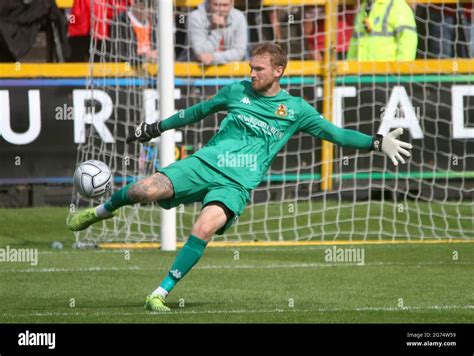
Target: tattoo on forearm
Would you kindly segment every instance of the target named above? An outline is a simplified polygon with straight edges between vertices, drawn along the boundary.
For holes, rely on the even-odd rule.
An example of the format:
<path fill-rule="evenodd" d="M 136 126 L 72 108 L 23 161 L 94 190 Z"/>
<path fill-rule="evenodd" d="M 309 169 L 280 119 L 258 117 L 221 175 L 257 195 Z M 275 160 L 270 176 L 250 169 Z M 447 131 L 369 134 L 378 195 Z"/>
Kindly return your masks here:
<path fill-rule="evenodd" d="M 141 203 L 150 202 L 161 199 L 171 197 L 174 193 L 172 185 L 168 177 L 160 173 L 156 173 L 149 177 L 142 179 L 131 186 L 128 192 L 128 196 L 136 203 Z"/>

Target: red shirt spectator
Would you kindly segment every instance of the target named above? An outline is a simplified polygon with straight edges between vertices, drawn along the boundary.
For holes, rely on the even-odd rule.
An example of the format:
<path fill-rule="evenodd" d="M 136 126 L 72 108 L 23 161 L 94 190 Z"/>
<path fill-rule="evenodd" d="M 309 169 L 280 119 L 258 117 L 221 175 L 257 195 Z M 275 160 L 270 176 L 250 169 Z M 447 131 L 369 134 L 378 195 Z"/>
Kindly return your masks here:
<path fill-rule="evenodd" d="M 94 0 L 92 15 L 94 19 L 95 27 L 93 33 L 95 38 L 100 39 L 105 39 L 109 37 L 110 25 L 112 19 L 127 8 L 128 0 Z M 74 0 L 69 22 L 68 33 L 69 37 L 82 36 L 89 36 L 91 27 L 90 21 L 91 17 L 90 0 Z"/>
<path fill-rule="evenodd" d="M 472 20 L 474 20 L 474 12 L 472 8 L 472 4 L 464 4 L 464 6 L 465 16 Z"/>
<path fill-rule="evenodd" d="M 449 16 L 456 17 L 456 13 L 458 10 L 457 5 L 449 4 L 432 4 L 431 9 L 438 12 L 442 12 L 444 16 Z M 464 9 L 464 13 L 467 18 L 472 19 L 473 17 L 472 4 L 466 4 L 468 3 L 464 4 L 459 4 L 459 9 Z"/>
<path fill-rule="evenodd" d="M 325 15 L 322 7 L 312 7 L 305 10 L 305 35 L 308 46 L 311 51 L 312 58 L 316 60 L 321 60 L 322 58 L 321 52 L 324 51 L 325 31 Z M 339 59 L 345 58 L 345 53 L 347 52 L 352 35 L 355 12 L 353 6 L 348 6 L 344 7 L 340 7 L 338 11 L 337 38 L 336 49 Z"/>

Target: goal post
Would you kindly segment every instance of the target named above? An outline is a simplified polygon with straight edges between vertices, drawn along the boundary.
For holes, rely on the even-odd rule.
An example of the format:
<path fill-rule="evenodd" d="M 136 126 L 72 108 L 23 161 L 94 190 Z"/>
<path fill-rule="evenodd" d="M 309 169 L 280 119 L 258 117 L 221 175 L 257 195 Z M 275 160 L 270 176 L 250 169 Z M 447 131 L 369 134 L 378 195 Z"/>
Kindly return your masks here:
<path fill-rule="evenodd" d="M 161 119 L 166 118 L 174 114 L 175 109 L 174 98 L 170 93 L 174 93 L 174 38 L 173 30 L 174 26 L 174 13 L 173 0 L 157 0 L 158 4 L 158 13 L 157 11 L 159 30 L 157 34 L 159 38 L 158 63 L 158 92 L 163 94 L 159 95 L 160 113 Z M 176 209 L 174 208 L 169 210 L 161 209 L 161 249 L 168 251 L 176 250 Z M 160 139 L 160 156 L 161 166 L 167 166 L 175 161 L 175 142 L 174 138 L 175 130 L 170 130 L 163 133 Z"/>
<path fill-rule="evenodd" d="M 242 242 L 255 241 L 422 241 L 427 239 L 472 241 L 474 237 L 474 132 L 471 112 L 474 102 L 474 62 L 473 58 L 421 59 L 410 62 L 361 62 L 331 59 L 330 53 L 316 61 L 307 43 L 318 43 L 318 33 L 305 33 L 302 29 L 306 21 L 319 22 L 326 12 L 332 11 L 334 21 L 343 15 L 354 18 L 357 8 L 342 0 L 335 3 L 286 0 L 254 2 L 243 0 L 239 2 L 249 23 L 249 32 L 257 34 L 257 42 L 273 39 L 266 37 L 274 26 L 263 20 L 269 11 L 278 11 L 283 36 L 289 50 L 289 63 L 280 85 L 291 94 L 302 97 L 336 125 L 368 134 L 387 133 L 398 125 L 406 129 L 402 139 L 413 144 L 413 155 L 406 164 L 395 167 L 382 154 L 333 146 L 332 153 L 323 152 L 324 143 L 302 132 L 296 133 L 277 155 L 262 182 L 252 193 L 250 203 L 238 222 L 216 241 Z M 224 113 L 212 115 L 197 123 L 165 133 L 157 143 L 125 145 L 125 138 L 140 121 L 154 122 L 207 99 L 227 84 L 250 77 L 246 59 L 217 66 L 203 66 L 197 63 L 172 61 L 181 51 L 189 49 L 189 42 L 177 40 L 186 36 L 186 22 L 190 12 L 196 9 L 197 1 L 177 2 L 159 0 L 151 9 L 152 16 L 158 16 L 158 66 L 136 54 L 136 44 L 128 37 L 109 37 L 101 42 L 91 41 L 91 66 L 86 93 L 80 93 L 90 107 L 80 112 L 85 125 L 84 140 L 78 147 L 77 163 L 90 159 L 102 160 L 115 172 L 114 191 L 133 181 L 152 174 L 174 159 L 180 160 L 200 149 L 219 129 Z M 174 241 L 182 242 L 190 234 L 192 226 L 201 209 L 200 203 L 177 207 L 174 215 L 169 216 L 155 202 L 121 208 L 116 218 L 99 223 L 76 235 L 78 242 L 159 242 L 163 249 L 175 249 Z M 333 22 L 318 28 L 326 39 L 336 40 L 337 23 Z M 105 199 L 89 201 L 74 194 L 72 202 L 78 207 L 96 205 Z M 119 27 L 118 9 L 112 9 L 117 13 L 109 25 Z M 424 27 L 435 20 L 417 18 Z M 433 39 L 420 33 L 419 40 Z M 440 11 L 445 5 L 440 1 L 436 1 Z M 106 21 L 92 17 L 92 23 Z M 174 15 L 174 24 L 168 21 Z"/>

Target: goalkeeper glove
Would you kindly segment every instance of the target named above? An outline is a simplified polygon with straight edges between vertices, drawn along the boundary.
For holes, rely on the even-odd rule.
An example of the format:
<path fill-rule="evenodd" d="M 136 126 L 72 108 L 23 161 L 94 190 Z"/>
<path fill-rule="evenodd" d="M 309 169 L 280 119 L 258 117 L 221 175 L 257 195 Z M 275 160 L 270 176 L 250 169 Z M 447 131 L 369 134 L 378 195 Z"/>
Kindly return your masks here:
<path fill-rule="evenodd" d="M 160 128 L 160 123 L 148 124 L 142 121 L 137 127 L 132 135 L 129 135 L 126 140 L 127 144 L 134 142 L 136 140 L 140 141 L 141 143 L 145 143 L 149 141 L 154 138 L 161 136 L 162 132 Z"/>
<path fill-rule="evenodd" d="M 389 133 L 386 137 L 378 134 L 374 136 L 372 144 L 372 149 L 375 151 L 381 151 L 387 155 L 392 161 L 395 166 L 400 162 L 404 164 L 406 163 L 404 159 L 401 154 L 407 157 L 411 157 L 411 153 L 405 149 L 412 149 L 412 145 L 408 143 L 401 141 L 396 138 L 403 134 L 403 128 L 399 128 Z"/>

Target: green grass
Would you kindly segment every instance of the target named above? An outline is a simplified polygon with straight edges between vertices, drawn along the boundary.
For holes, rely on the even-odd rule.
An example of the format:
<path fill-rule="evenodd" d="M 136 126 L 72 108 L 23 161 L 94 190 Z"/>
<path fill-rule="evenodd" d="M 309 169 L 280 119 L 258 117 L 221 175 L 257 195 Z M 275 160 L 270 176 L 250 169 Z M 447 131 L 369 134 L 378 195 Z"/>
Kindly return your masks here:
<path fill-rule="evenodd" d="M 35 248 L 39 250 L 38 263 L 35 267 L 28 263 L 0 262 L 0 323 L 7 323 L 294 323 L 472 323 L 474 319 L 474 286 L 472 279 L 474 260 L 474 243 L 426 244 L 358 245 L 353 247 L 364 249 L 365 265 L 325 262 L 325 246 L 298 247 L 230 248 L 208 248 L 202 260 L 175 289 L 168 299 L 173 310 L 168 314 L 145 313 L 143 306 L 145 296 L 158 285 L 174 259 L 175 253 L 156 250 L 130 251 L 84 250 L 79 251 L 72 248 L 74 237 L 64 226 L 67 210 L 58 208 L 37 208 L 33 209 L 0 209 L 0 248 Z M 54 251 L 50 246 L 53 241 L 62 241 L 66 248 Z M 240 259 L 235 259 L 237 249 Z"/>

